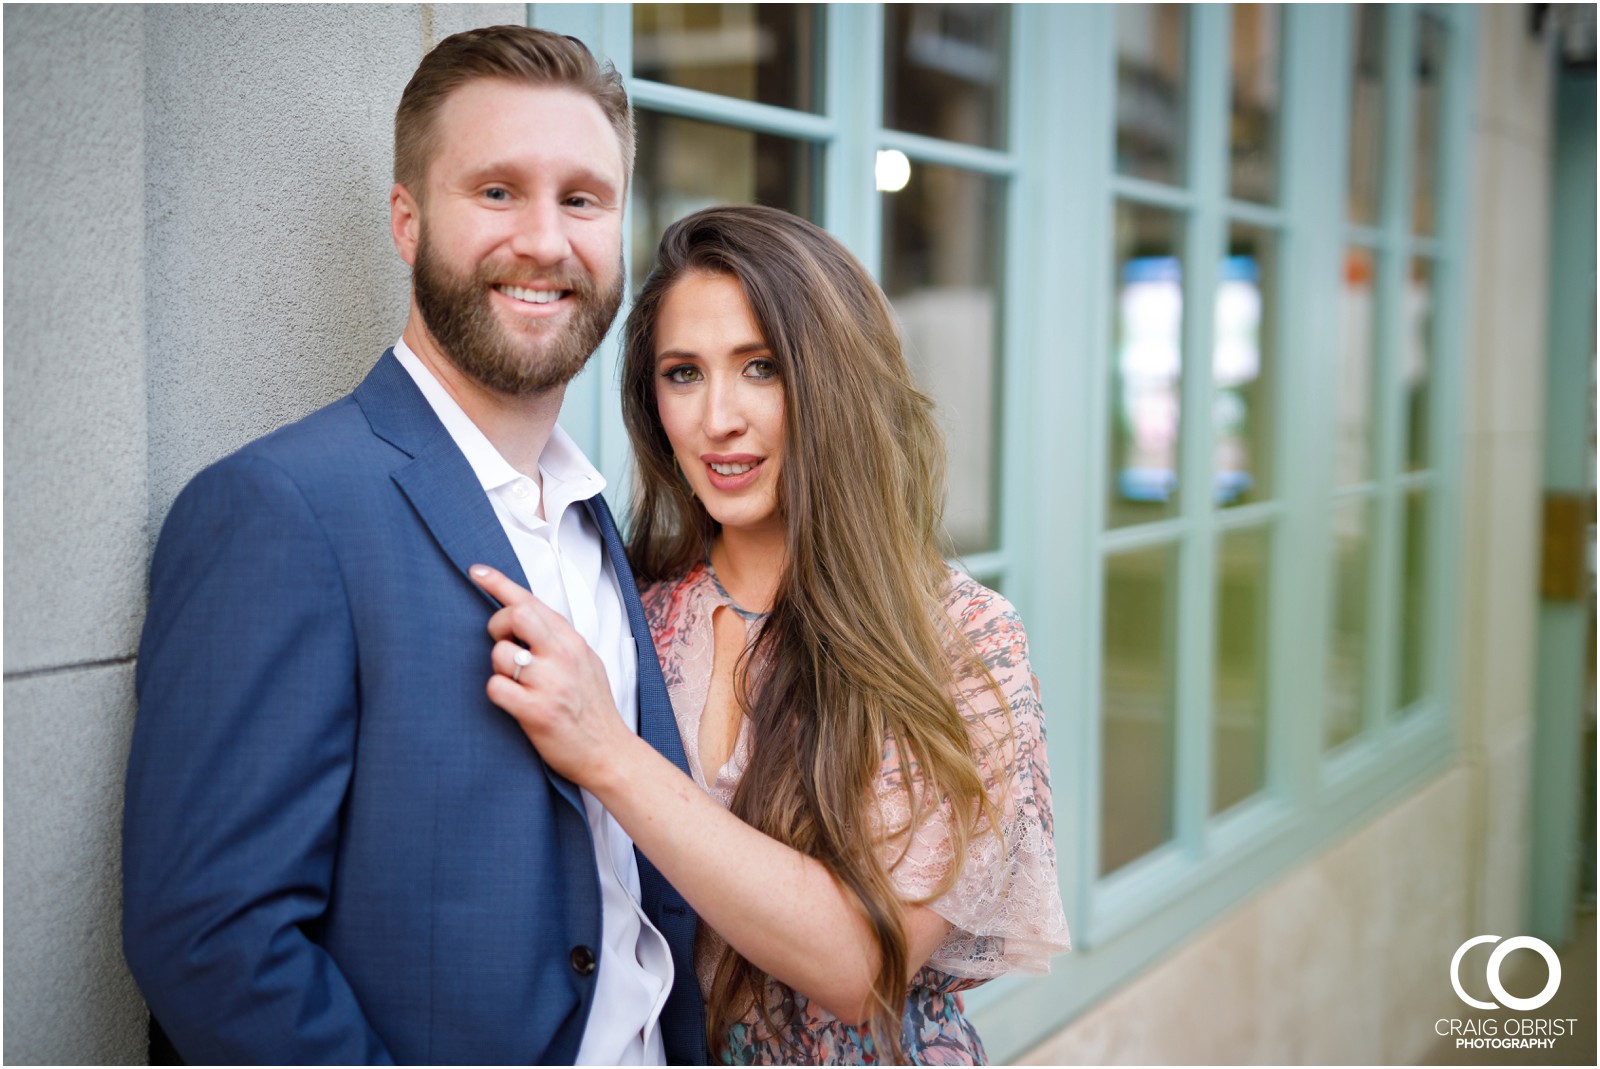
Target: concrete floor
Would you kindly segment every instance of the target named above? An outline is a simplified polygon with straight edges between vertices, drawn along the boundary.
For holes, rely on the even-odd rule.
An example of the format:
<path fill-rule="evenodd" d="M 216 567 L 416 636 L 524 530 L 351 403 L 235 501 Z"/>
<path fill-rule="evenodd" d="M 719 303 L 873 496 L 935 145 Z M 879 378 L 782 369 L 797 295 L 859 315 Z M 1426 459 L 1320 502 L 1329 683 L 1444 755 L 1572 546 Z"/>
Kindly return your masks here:
<path fill-rule="evenodd" d="M 1596 1065 L 1596 917 L 1592 904 L 1576 916 L 1572 942 L 1559 953 L 1562 965 L 1562 983 L 1554 999 L 1541 1009 L 1522 1014 L 1506 1010 L 1491 1012 L 1471 1010 L 1463 1005 L 1460 1020 L 1481 1020 L 1490 1018 L 1502 1021 L 1512 1017 L 1577 1019 L 1573 1034 L 1558 1038 L 1552 1049 L 1457 1049 L 1452 1038 L 1442 1038 L 1422 1064 L 1443 1065 Z M 1506 989 L 1513 995 L 1530 998 L 1546 982 L 1542 962 L 1523 972 L 1534 975 L 1511 977 L 1511 958 L 1507 959 Z"/>

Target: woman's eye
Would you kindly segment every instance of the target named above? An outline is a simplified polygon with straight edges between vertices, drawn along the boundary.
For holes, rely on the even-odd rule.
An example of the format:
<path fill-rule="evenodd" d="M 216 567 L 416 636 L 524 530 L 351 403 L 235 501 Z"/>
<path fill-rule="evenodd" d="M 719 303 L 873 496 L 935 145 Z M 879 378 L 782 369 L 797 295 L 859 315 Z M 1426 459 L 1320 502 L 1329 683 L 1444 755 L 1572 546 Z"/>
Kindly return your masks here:
<path fill-rule="evenodd" d="M 680 365 L 665 372 L 663 377 L 672 383 L 683 384 L 697 381 L 699 377 L 699 369 L 686 365 Z"/>
<path fill-rule="evenodd" d="M 746 374 L 753 378 L 766 380 L 777 377 L 778 373 L 777 366 L 774 361 L 768 358 L 759 358 L 746 365 Z"/>

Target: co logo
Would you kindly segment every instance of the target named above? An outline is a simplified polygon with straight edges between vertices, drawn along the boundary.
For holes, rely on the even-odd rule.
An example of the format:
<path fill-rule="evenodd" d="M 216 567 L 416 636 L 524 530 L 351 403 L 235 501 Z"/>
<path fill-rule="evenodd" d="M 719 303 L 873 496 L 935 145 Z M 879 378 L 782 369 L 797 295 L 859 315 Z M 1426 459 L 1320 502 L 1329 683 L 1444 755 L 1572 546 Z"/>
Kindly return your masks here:
<path fill-rule="evenodd" d="M 1536 937 L 1520 936 L 1501 941 L 1498 935 L 1479 935 L 1464 942 L 1455 952 L 1451 962 L 1451 984 L 1457 996 L 1464 1002 L 1479 1009 L 1492 1010 L 1502 1007 L 1523 1011 L 1537 1010 L 1548 1003 L 1558 990 L 1561 978 L 1561 966 L 1558 956 L 1548 944 Z M 1501 980 L 1500 970 L 1505 958 L 1516 949 L 1532 949 L 1545 959 L 1549 974 L 1546 985 L 1537 995 L 1530 998 L 1519 998 L 1507 992 Z M 1500 1005 L 1474 999 L 1464 991 L 1460 982 L 1459 969 L 1462 958 L 1471 947 L 1483 943 L 1500 943 L 1491 953 L 1487 963 L 1486 976 L 1488 986 Z"/>

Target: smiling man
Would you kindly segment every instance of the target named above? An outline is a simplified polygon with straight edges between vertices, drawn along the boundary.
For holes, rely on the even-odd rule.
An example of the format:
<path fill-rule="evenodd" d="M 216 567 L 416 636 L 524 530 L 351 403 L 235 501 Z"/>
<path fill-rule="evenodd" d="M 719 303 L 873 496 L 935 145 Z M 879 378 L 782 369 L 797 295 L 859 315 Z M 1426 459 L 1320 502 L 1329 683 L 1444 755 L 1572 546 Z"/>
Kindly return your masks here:
<path fill-rule="evenodd" d="M 403 334 L 352 395 L 235 453 L 198 475 L 173 505 L 156 551 L 138 670 L 139 709 L 128 774 L 124 831 L 124 947 L 136 980 L 179 1056 L 193 1063 L 704 1063 L 703 1019 L 690 959 L 696 918 L 593 797 L 549 770 L 484 692 L 492 603 L 466 574 L 484 561 L 521 580 L 568 619 L 600 655 L 624 718 L 681 767 L 685 761 L 639 601 L 595 468 L 556 424 L 565 388 L 599 344 L 620 306 L 622 219 L 633 155 L 632 117 L 619 78 L 575 40 L 521 27 L 497 27 L 448 37 L 421 62 L 396 111 L 392 235 L 412 273 L 412 302 Z"/>

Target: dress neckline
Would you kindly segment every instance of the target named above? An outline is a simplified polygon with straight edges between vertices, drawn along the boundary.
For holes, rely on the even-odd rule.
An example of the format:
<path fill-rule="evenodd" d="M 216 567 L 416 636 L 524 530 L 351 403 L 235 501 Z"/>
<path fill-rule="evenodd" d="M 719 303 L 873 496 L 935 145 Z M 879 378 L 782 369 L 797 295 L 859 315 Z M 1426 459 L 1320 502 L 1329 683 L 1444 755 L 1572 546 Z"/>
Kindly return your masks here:
<path fill-rule="evenodd" d="M 739 605 L 726 590 L 719 578 L 713 565 L 708 551 L 704 560 L 704 565 L 718 595 L 733 612 L 747 622 L 753 623 L 763 621 L 771 615 L 771 610 L 759 612 L 748 610 Z"/>

